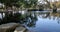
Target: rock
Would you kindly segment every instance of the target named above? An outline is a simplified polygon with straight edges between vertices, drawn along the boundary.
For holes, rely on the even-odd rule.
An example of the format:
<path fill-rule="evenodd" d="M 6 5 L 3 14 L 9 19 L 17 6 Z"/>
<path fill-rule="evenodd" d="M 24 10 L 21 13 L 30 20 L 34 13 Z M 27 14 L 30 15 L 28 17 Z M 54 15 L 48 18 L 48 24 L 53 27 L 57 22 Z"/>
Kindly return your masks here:
<path fill-rule="evenodd" d="M 8 24 L 4 24 L 0 25 L 0 32 L 13 32 L 18 25 L 19 27 L 19 24 L 15 23 L 6 23 Z"/>
<path fill-rule="evenodd" d="M 25 32 L 26 30 L 26 28 L 21 26 L 19 27 L 17 27 L 14 32 Z"/>

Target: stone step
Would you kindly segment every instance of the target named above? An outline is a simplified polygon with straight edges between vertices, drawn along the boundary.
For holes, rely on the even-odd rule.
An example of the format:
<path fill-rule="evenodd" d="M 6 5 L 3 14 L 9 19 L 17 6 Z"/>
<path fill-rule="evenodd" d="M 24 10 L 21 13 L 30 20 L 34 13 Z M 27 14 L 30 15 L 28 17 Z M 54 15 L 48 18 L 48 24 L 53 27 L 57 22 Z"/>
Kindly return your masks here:
<path fill-rule="evenodd" d="M 15 28 L 19 26 L 19 24 L 15 23 L 6 23 L 8 24 L 4 24 L 0 25 L 0 32 L 11 32 L 15 30 Z"/>
<path fill-rule="evenodd" d="M 27 29 L 25 27 L 19 26 L 21 27 L 17 27 L 14 32 L 25 32 Z"/>

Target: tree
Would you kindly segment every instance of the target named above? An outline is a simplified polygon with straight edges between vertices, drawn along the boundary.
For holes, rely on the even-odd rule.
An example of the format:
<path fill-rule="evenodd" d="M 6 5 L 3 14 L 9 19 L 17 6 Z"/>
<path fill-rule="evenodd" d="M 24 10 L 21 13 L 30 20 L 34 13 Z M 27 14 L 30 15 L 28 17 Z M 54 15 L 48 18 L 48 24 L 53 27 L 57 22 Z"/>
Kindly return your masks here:
<path fill-rule="evenodd" d="M 51 8 L 50 4 L 51 3 L 47 1 L 49 0 L 45 0 L 43 1 L 47 2 L 48 6 L 46 7 Z"/>
<path fill-rule="evenodd" d="M 7 10 L 8 7 L 10 7 L 12 8 L 13 5 L 19 1 L 20 0 L 0 0 L 0 2 L 4 4 Z"/>
<path fill-rule="evenodd" d="M 0 0 L 1 3 L 5 3 L 3 4 L 7 7 L 5 8 L 15 6 L 19 8 L 19 7 L 24 6 L 22 7 L 28 8 L 32 6 L 32 5 L 36 6 L 38 0 L 28 0 L 30 1 L 26 0 Z"/>
<path fill-rule="evenodd" d="M 26 5 L 23 7 L 27 8 L 36 7 L 37 3 L 38 0 L 28 0 L 30 1 L 26 1 L 24 5 Z"/>
<path fill-rule="evenodd" d="M 7 6 L 11 6 L 15 3 L 19 1 L 20 0 L 0 0 L 0 2 L 5 4 Z"/>
<path fill-rule="evenodd" d="M 53 4 L 53 13 L 57 13 L 57 8 L 55 4 Z"/>

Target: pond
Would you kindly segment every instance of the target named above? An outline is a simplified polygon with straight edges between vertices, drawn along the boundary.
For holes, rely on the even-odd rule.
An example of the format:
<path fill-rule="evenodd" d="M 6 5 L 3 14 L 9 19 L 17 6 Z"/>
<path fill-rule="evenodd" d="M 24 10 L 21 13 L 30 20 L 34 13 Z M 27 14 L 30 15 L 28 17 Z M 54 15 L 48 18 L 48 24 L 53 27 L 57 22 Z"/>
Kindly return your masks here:
<path fill-rule="evenodd" d="M 18 16 L 15 15 L 15 16 L 12 16 L 15 17 L 15 18 L 12 18 L 12 17 L 8 17 L 8 20 L 7 21 L 9 21 L 10 20 L 12 22 L 12 21 L 17 21 L 18 23 L 23 24 L 29 30 L 29 32 L 60 32 L 60 14 L 59 13 L 45 13 L 45 12 L 41 12 L 41 11 L 30 11 L 30 12 L 25 12 L 25 13 L 22 13 L 22 16 L 20 14 Z M 6 21 L 4 20 L 4 21 Z M 4 19 L 5 19 L 5 18 Z M 17 19 L 16 18 L 17 18 Z"/>
<path fill-rule="evenodd" d="M 32 12 L 33 15 L 35 13 L 34 17 L 35 16 L 35 18 L 32 19 L 30 19 L 31 22 L 30 22 L 28 20 L 29 24 L 27 25 L 25 24 L 29 31 L 30 30 L 30 32 L 60 32 L 60 17 L 59 17 L 60 15 L 58 14 L 55 16 L 54 14 L 53 15 L 51 15 L 48 13 L 45 14 L 45 13 L 44 14 L 42 13 L 42 14 L 40 12 Z M 58 16 L 57 16 L 58 15 Z M 36 19 L 35 18 L 36 18 Z M 35 20 L 34 19 L 35 19 Z"/>

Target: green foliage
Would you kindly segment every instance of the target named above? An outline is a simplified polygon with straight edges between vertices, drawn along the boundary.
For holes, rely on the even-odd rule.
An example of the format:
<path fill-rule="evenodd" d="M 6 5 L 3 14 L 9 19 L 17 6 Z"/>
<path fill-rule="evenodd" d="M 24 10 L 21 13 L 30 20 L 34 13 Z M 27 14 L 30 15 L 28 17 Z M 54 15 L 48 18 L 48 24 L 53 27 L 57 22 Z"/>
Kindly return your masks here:
<path fill-rule="evenodd" d="M 30 1 L 26 0 L 0 0 L 0 2 L 5 4 L 7 6 L 14 6 L 19 7 L 24 6 L 22 7 L 28 8 L 35 5 L 36 6 L 38 0 L 28 0 Z"/>
<path fill-rule="evenodd" d="M 24 4 L 28 7 L 28 8 L 33 6 L 33 7 L 37 5 L 37 0 L 31 0 L 28 2 Z"/>
<path fill-rule="evenodd" d="M 0 2 L 5 4 L 7 6 L 11 6 L 20 0 L 0 0 Z"/>

